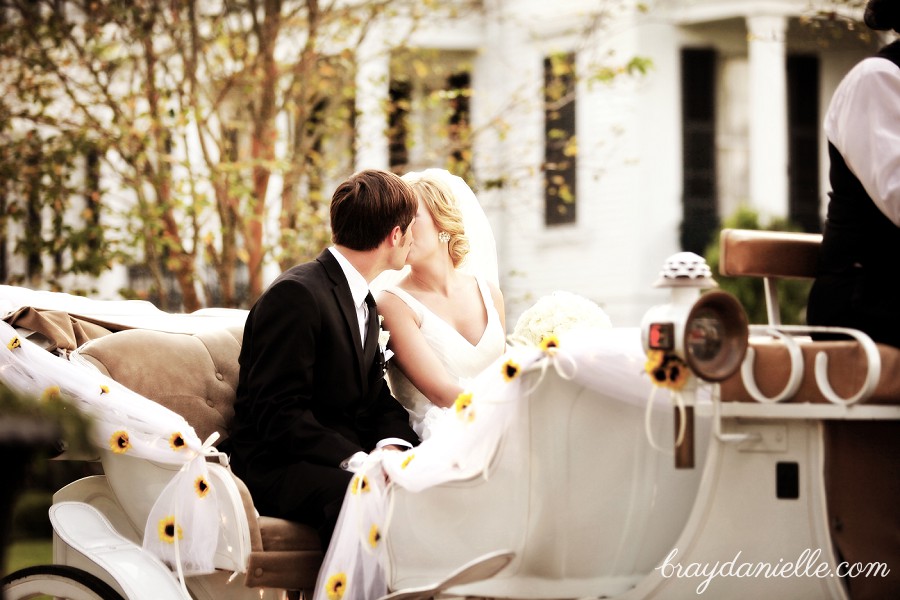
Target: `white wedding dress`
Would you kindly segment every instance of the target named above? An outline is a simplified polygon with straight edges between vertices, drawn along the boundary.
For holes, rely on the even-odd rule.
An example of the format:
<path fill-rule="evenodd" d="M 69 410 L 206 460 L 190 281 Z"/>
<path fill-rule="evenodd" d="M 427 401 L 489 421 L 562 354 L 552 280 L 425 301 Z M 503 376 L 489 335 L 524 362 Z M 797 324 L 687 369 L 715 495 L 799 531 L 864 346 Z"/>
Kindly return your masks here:
<path fill-rule="evenodd" d="M 423 336 L 450 376 L 458 380 L 463 389 L 476 376 L 503 354 L 506 346 L 505 333 L 488 285 L 482 277 L 475 277 L 488 317 L 486 327 L 478 342 L 473 345 L 454 328 L 407 292 L 395 286 L 384 290 L 397 296 L 413 310 Z M 406 407 L 410 414 L 410 425 L 423 441 L 430 437 L 431 427 L 447 410 L 433 404 L 414 386 L 400 369 L 388 362 L 388 381 L 394 397 Z"/>

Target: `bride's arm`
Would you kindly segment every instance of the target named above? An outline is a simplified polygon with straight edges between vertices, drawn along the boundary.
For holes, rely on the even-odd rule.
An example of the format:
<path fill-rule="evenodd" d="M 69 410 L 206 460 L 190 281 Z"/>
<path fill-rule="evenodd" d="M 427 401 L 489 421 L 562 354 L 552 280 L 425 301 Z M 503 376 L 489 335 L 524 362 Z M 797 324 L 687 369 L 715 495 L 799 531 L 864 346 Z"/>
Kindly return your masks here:
<path fill-rule="evenodd" d="M 384 317 L 383 328 L 390 332 L 388 347 L 395 353 L 391 359 L 415 387 L 435 405 L 443 407 L 450 407 L 463 389 L 455 379 L 451 377 L 422 334 L 414 312 L 399 298 L 390 292 L 382 292 L 377 299 L 378 312 Z"/>
<path fill-rule="evenodd" d="M 492 299 L 498 313 L 503 331 L 506 332 L 505 309 L 503 296 L 498 286 L 490 282 L 488 284 L 491 294 Z"/>

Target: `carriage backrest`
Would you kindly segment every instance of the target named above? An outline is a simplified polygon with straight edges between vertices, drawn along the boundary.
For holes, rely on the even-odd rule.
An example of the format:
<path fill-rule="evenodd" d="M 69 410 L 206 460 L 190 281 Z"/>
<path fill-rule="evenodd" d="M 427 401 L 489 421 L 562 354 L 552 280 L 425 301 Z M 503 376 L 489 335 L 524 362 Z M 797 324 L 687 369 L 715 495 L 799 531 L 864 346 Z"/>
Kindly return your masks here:
<path fill-rule="evenodd" d="M 815 277 L 822 236 L 818 234 L 787 232 L 732 229 L 724 229 L 720 236 L 720 251 L 719 272 L 725 276 L 750 276 L 764 278 L 767 312 L 769 324 L 781 325 L 781 318 L 777 290 L 774 282 L 778 279 L 810 279 Z"/>
<path fill-rule="evenodd" d="M 234 327 L 192 334 L 179 334 L 137 329 L 121 331 L 89 342 L 79 350 L 79 354 L 117 382 L 183 416 L 194 428 L 201 441 L 216 431 L 220 434 L 219 442 L 224 440 L 234 413 L 233 408 L 238 378 L 242 328 Z"/>

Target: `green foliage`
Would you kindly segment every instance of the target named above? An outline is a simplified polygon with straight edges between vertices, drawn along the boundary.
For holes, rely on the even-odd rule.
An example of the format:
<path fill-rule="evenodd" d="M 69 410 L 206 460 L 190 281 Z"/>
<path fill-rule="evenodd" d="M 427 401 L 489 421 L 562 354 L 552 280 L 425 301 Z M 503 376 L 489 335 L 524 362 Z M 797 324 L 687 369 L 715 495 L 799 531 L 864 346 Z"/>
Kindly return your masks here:
<path fill-rule="evenodd" d="M 13 392 L 7 387 L 0 385 L 0 420 L 5 426 L 22 431 L 29 431 L 33 429 L 40 438 L 46 440 L 54 440 L 48 445 L 55 446 L 57 440 L 62 440 L 65 447 L 77 453 L 90 449 L 89 434 L 90 420 L 76 408 L 72 402 L 61 396 L 58 388 L 51 388 L 45 391 L 41 398 L 34 398 L 22 396 Z M 18 422 L 23 427 L 14 427 Z"/>
<path fill-rule="evenodd" d="M 763 279 L 752 277 L 727 277 L 719 275 L 720 243 L 721 229 L 738 229 L 784 231 L 798 231 L 802 230 L 785 219 L 774 219 L 763 226 L 760 222 L 758 213 L 747 207 L 743 207 L 730 217 L 725 219 L 721 228 L 716 234 L 714 240 L 706 249 L 705 258 L 722 290 L 732 293 L 741 303 L 747 312 L 750 323 L 759 324 L 768 322 Z M 778 280 L 776 285 L 779 301 L 782 324 L 805 324 L 806 302 L 811 283 L 803 280 Z"/>
<path fill-rule="evenodd" d="M 9 545 L 4 573 L 11 573 L 27 567 L 52 563 L 52 540 L 48 538 L 42 539 L 23 540 L 15 542 Z"/>
<path fill-rule="evenodd" d="M 15 540 L 27 540 L 46 539 L 52 537 L 52 527 L 48 516 L 48 512 L 52 504 L 52 492 L 41 490 L 29 490 L 20 495 L 13 510 L 12 521 L 12 528 L 10 539 Z"/>

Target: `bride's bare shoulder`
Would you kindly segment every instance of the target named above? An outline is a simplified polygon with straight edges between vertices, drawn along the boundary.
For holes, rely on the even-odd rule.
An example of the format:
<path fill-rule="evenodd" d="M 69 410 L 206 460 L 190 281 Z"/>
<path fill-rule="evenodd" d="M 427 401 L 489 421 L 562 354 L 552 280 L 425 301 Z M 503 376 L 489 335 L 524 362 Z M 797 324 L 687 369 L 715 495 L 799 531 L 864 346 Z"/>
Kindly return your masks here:
<path fill-rule="evenodd" d="M 404 288 L 397 286 L 379 291 L 375 296 L 378 312 L 388 322 L 406 319 L 410 319 L 418 324 L 418 318 L 415 312 L 403 298 L 392 290 Z"/>

